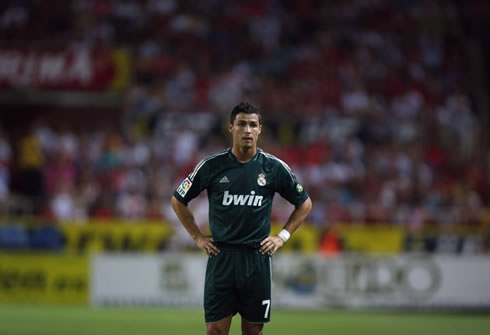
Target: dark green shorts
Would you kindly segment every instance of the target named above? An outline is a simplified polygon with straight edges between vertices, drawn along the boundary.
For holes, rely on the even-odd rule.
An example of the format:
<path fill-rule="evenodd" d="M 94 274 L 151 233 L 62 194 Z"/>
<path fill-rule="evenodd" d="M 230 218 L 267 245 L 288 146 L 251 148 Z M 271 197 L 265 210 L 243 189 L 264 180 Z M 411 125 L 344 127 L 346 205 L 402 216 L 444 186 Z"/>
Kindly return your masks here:
<path fill-rule="evenodd" d="M 245 246 L 218 245 L 221 251 L 217 256 L 209 257 L 207 265 L 204 298 L 205 319 L 207 323 L 219 321 L 228 316 L 238 313 L 248 321 L 255 323 L 266 323 L 270 321 L 271 301 L 271 257 L 260 253 L 258 249 Z"/>

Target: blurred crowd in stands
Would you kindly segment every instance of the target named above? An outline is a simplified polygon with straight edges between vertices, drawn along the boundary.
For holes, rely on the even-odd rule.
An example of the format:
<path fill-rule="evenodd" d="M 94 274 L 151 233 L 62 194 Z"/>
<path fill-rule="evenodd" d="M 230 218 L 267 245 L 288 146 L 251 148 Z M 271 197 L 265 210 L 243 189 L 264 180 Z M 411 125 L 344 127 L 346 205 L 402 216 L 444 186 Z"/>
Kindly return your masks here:
<path fill-rule="evenodd" d="M 310 0 L 294 1 L 289 0 L 191 1 L 163 0 L 130 1 L 116 0 L 87 0 L 67 1 L 27 0 L 23 1 L 3 1 L 0 5 L 0 40 L 15 43 L 49 43 L 71 48 L 126 48 L 132 55 L 132 78 L 120 119 L 111 127 L 96 127 L 81 130 L 69 123 L 61 129 L 41 119 L 26 127 L 24 137 L 15 143 L 9 141 L 6 123 L 0 131 L 0 213 L 37 214 L 47 218 L 85 221 L 90 218 L 160 218 L 174 220 L 167 204 L 176 186 L 203 156 L 230 145 L 226 130 L 229 113 L 234 105 L 243 100 L 257 104 L 263 112 L 264 128 L 259 146 L 288 162 L 315 201 L 309 221 L 320 228 L 339 222 L 389 223 L 415 229 L 427 223 L 445 225 L 490 223 L 490 183 L 488 129 L 488 110 L 481 110 L 481 83 L 478 79 L 487 64 L 479 58 L 479 38 L 472 39 L 466 25 L 468 21 L 490 21 L 490 6 L 482 0 L 465 5 L 457 1 L 371 0 L 327 1 Z M 204 195 L 192 203 L 199 223 L 207 224 L 206 200 Z M 273 213 L 274 219 L 283 220 L 288 204 L 277 197 Z M 11 181 L 13 172 L 20 176 L 14 188 Z"/>

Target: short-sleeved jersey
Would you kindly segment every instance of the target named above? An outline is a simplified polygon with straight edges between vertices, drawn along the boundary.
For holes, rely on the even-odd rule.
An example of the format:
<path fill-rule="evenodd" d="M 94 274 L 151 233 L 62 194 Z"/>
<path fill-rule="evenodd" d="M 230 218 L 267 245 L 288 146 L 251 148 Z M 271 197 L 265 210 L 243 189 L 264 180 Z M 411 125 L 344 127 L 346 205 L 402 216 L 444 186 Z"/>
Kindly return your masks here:
<path fill-rule="evenodd" d="M 242 244 L 254 246 L 269 235 L 271 227 L 270 221 L 273 197 L 276 192 L 296 207 L 298 207 L 308 198 L 308 194 L 298 182 L 295 176 L 287 164 L 274 156 L 258 149 L 256 155 L 249 161 L 245 163 L 239 162 L 229 149 L 207 157 L 197 164 L 192 173 L 188 175 L 175 191 L 174 196 L 185 205 L 206 189 L 208 193 L 209 205 L 209 224 L 212 236 L 214 241 L 232 244 Z"/>

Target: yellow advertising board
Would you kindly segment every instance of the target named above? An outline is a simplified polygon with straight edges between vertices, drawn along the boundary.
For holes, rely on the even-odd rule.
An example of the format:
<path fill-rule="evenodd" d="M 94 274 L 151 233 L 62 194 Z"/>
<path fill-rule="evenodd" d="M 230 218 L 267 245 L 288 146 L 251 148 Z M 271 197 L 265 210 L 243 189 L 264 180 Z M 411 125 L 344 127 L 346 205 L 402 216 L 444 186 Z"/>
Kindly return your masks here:
<path fill-rule="evenodd" d="M 58 255 L 48 255 L 4 254 L 0 253 L 0 303 L 43 303 L 66 304 L 87 304 L 89 293 L 89 263 L 87 257 L 82 257 Z"/>
<path fill-rule="evenodd" d="M 100 221 L 100 222 L 94 220 L 87 224 L 78 224 L 74 222 L 62 221 L 59 226 L 66 240 L 65 250 L 69 252 L 100 252 L 104 251 L 109 252 L 156 252 L 165 249 L 166 244 L 172 236 L 173 230 L 170 224 L 160 221 L 153 223 L 150 221 L 138 221 L 132 222 L 121 220 Z"/>
<path fill-rule="evenodd" d="M 398 253 L 403 251 L 403 242 L 405 234 L 402 228 L 394 226 L 380 225 L 345 225 L 341 227 L 341 234 L 344 244 L 344 249 L 352 252 L 373 253 Z"/>

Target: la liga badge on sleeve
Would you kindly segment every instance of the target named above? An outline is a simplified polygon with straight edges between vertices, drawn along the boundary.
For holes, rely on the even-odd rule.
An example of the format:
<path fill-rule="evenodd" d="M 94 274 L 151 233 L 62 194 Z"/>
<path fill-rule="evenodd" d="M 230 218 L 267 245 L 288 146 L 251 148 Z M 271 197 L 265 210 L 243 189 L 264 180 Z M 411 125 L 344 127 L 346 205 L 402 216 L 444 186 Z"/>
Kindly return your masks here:
<path fill-rule="evenodd" d="M 185 196 L 187 192 L 190 188 L 192 185 L 192 183 L 189 178 L 185 178 L 177 189 L 177 193 L 183 197 L 185 197 Z"/>

